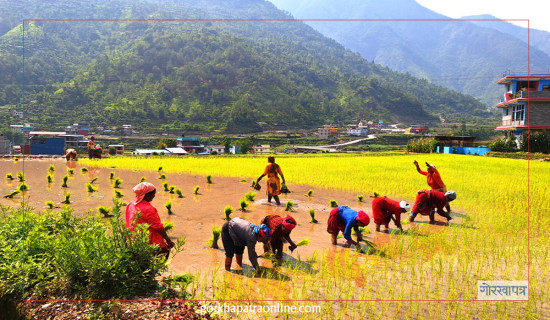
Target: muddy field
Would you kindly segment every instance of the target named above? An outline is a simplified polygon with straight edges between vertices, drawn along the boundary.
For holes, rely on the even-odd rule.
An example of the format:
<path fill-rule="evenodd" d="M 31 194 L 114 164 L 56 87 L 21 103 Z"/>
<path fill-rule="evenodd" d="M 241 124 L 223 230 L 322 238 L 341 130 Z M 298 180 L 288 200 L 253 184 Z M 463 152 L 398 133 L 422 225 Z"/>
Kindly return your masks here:
<path fill-rule="evenodd" d="M 61 203 L 67 191 L 71 193 L 71 206 L 77 215 L 86 214 L 91 208 L 96 215 L 98 206 L 111 206 L 114 195 L 113 180 L 109 179 L 110 172 L 124 181 L 119 190 L 125 195 L 122 199 L 126 202 L 133 200 L 134 196 L 132 189 L 143 178 L 157 186 L 157 195 L 152 204 L 158 209 L 162 221 L 172 221 L 176 227 L 169 233 L 172 238 L 185 236 L 187 240 L 184 252 L 177 255 L 171 263 L 170 270 L 175 273 L 202 272 L 218 268 L 223 269 L 224 251 L 207 248 L 207 242 L 210 238 L 213 225 L 221 226 L 224 222 L 223 208 L 228 204 L 235 208 L 232 217 L 238 216 L 257 224 L 265 215 L 275 214 L 286 216 L 285 206 L 288 200 L 294 201 L 294 212 L 290 213 L 299 223 L 290 236 L 296 242 L 305 238 L 311 239 L 309 245 L 297 248 L 292 254 L 285 245 L 285 258 L 308 258 L 316 251 L 327 249 L 331 252 L 339 250 L 349 250 L 342 248 L 345 239 L 339 239 L 339 247 L 330 246 L 330 237 L 326 231 L 326 222 L 330 211 L 329 200 L 336 200 L 339 205 L 347 205 L 356 210 L 364 210 L 372 218 L 370 206 L 371 199 L 366 194 L 364 202 L 357 202 L 357 194 L 293 184 L 291 180 L 287 181 L 291 194 L 281 196 L 282 206 L 268 203 L 265 193 L 265 179 L 261 182 L 262 190 L 257 192 L 256 198 L 244 212 L 240 210 L 239 201 L 248 191 L 255 191 L 249 187 L 254 177 L 229 178 L 212 176 L 212 184 L 207 184 L 205 175 L 166 174 L 166 180 L 159 180 L 159 173 L 155 171 L 139 172 L 114 168 L 91 168 L 86 172 L 81 171 L 81 165 L 77 162 L 67 162 L 63 159 L 29 159 L 15 163 L 11 160 L 1 160 L 1 172 L 4 182 L 0 184 L 0 195 L 5 196 L 18 187 L 20 183 L 17 179 L 10 181 L 5 178 L 6 173 L 11 173 L 15 178 L 17 172 L 23 172 L 29 190 L 11 199 L 0 197 L 0 204 L 13 207 L 19 206 L 22 201 L 39 210 L 46 210 L 45 201 L 55 201 L 57 209 L 65 205 Z M 374 232 L 374 227 L 372 221 L 367 239 L 378 244 L 390 242 L 393 235 Z M 164 191 L 162 186 L 163 181 L 182 190 L 184 199 Z M 428 225 L 426 218 L 420 217 L 415 225 L 436 230 L 442 227 L 443 223 L 438 221 L 437 225 Z M 69 175 L 68 188 L 62 188 L 62 177 L 67 173 L 67 169 L 74 169 L 74 175 Z M 93 184 L 99 189 L 95 192 L 88 192 L 85 185 L 97 176 L 98 180 Z M 52 163 L 55 167 L 53 184 L 47 182 L 48 168 Z M 310 223 L 309 209 L 315 209 L 317 224 Z M 169 215 L 163 205 L 171 199 L 173 215 Z M 261 265 L 270 266 L 270 262 L 259 259 Z M 201 186 L 197 196 L 193 192 L 196 185 Z M 305 196 L 310 189 L 314 191 L 312 197 Z M 259 254 L 264 253 L 259 244 L 256 249 Z M 243 263 L 249 264 L 246 256 Z M 411 225 L 403 225 L 406 230 Z M 436 215 L 437 220 L 443 219 Z"/>

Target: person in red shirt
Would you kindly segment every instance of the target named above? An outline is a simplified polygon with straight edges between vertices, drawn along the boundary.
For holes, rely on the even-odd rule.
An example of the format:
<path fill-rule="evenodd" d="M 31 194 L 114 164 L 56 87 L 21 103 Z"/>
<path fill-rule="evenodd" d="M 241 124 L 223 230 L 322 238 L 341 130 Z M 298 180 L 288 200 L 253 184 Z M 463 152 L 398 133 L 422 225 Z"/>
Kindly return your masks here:
<path fill-rule="evenodd" d="M 165 254 L 167 260 L 171 249 L 174 245 L 174 242 L 168 236 L 160 219 L 157 209 L 152 206 L 150 202 L 153 200 L 156 194 L 156 189 L 153 184 L 146 182 L 141 182 L 132 189 L 136 195 L 136 199 L 129 202 L 126 208 L 126 227 L 133 231 L 135 230 L 135 223 L 140 224 L 145 223 L 149 225 L 148 229 L 149 233 L 149 244 L 156 244 L 159 248 L 157 254 Z"/>
<path fill-rule="evenodd" d="M 434 217 L 436 210 L 439 215 L 445 217 L 449 221 L 452 219 L 450 215 L 451 211 L 449 203 L 450 202 L 456 199 L 456 191 L 448 191 L 445 193 L 434 190 L 419 190 L 409 218 L 409 222 L 414 222 L 415 217 L 419 213 L 422 215 L 429 215 L 431 225 L 436 221 Z"/>
<path fill-rule="evenodd" d="M 268 253 L 271 249 L 275 256 L 279 260 L 281 260 L 283 255 L 283 244 L 285 239 L 290 245 L 288 250 L 292 251 L 297 248 L 297 246 L 290 237 L 290 234 L 297 224 L 295 219 L 292 216 L 288 215 L 284 218 L 278 215 L 268 215 L 259 223 L 267 225 L 271 231 L 271 238 L 269 242 L 264 244 L 264 253 Z"/>
<path fill-rule="evenodd" d="M 442 192 L 446 192 L 448 190 L 447 189 L 441 178 L 441 177 L 436 167 L 426 162 L 427 170 L 428 171 L 422 171 L 419 166 L 418 162 L 415 159 L 413 163 L 415 165 L 418 172 L 419 173 L 423 175 L 427 176 L 427 182 L 430 187 L 434 190 Z"/>
<path fill-rule="evenodd" d="M 372 202 L 372 208 L 374 221 L 376 225 L 376 231 L 380 233 L 380 226 L 383 225 L 385 226 L 385 231 L 387 232 L 389 228 L 389 223 L 392 219 L 392 215 L 395 216 L 394 221 L 396 227 L 403 231 L 400 221 L 401 213 L 406 213 L 410 209 L 410 205 L 405 201 L 398 202 L 394 200 L 384 197 L 376 197 Z"/>

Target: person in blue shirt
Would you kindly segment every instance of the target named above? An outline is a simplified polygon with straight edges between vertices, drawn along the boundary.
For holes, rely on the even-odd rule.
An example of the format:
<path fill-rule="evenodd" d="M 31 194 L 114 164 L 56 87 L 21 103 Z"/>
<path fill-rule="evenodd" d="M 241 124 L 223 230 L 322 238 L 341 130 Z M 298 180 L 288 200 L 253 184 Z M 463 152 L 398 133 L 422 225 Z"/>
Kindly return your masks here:
<path fill-rule="evenodd" d="M 358 242 L 363 240 L 358 228 L 366 226 L 370 223 L 370 217 L 363 211 L 356 211 L 346 206 L 341 206 L 333 209 L 330 213 L 327 224 L 327 231 L 331 236 L 332 244 L 337 245 L 337 235 L 341 230 L 346 241 L 346 246 L 354 245 L 357 249 L 362 250 Z M 351 232 L 352 228 L 355 229 L 357 237 L 357 242 L 351 239 Z"/>

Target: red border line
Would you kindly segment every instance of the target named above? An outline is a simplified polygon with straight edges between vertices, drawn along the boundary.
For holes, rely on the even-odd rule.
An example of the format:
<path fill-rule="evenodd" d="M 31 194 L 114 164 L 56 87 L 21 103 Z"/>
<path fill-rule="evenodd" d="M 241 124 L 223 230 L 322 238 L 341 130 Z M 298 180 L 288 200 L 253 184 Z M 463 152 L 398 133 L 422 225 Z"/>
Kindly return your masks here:
<path fill-rule="evenodd" d="M 57 22 L 169 22 L 469 22 L 474 21 L 527 22 L 527 28 L 528 34 L 527 41 L 528 65 L 527 63 L 528 77 L 530 74 L 530 19 L 415 19 L 48 19 L 34 18 L 32 19 L 23 19 L 22 28 L 23 32 L 23 47 L 22 51 L 23 67 L 23 97 L 22 101 L 23 119 L 23 151 L 25 147 L 24 141 L 25 135 L 25 117 L 24 113 L 25 105 L 25 80 L 24 76 L 25 72 L 25 23 L 28 21 Z M 124 302 L 147 301 L 168 301 L 172 300 L 179 301 L 231 301 L 248 302 L 252 301 L 275 302 L 302 302 L 306 301 L 311 302 L 422 302 L 499 302 L 529 301 L 529 293 L 527 300 L 479 300 L 475 299 L 467 300 L 421 299 L 383 300 L 275 300 L 230 300 L 196 299 L 184 300 L 176 299 L 158 300 L 152 299 L 130 300 L 38 300 L 24 299 L 25 289 L 25 232 L 24 225 L 25 221 L 24 198 L 23 199 L 23 270 L 23 296 L 21 301 L 64 301 L 62 302 L 72 301 L 76 302 L 83 301 L 115 301 Z M 528 262 L 527 267 L 528 271 L 527 280 L 529 287 L 530 277 L 530 200 L 529 196 L 530 186 L 530 149 L 528 140 L 527 171 L 527 203 L 528 223 L 527 244 Z M 25 153 L 23 152 L 23 174 L 25 165 Z M 527 112 L 529 116 L 529 99 L 527 102 Z M 528 126 L 530 122 L 530 118 L 528 116 Z M 530 136 L 530 130 L 527 135 Z"/>

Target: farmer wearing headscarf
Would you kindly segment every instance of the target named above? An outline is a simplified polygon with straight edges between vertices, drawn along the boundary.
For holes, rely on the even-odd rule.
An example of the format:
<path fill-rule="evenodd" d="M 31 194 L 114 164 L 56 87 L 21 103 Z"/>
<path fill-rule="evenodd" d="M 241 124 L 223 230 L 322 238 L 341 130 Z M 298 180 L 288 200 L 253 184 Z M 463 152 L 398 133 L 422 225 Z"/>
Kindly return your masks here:
<path fill-rule="evenodd" d="M 337 245 L 337 236 L 340 231 L 342 231 L 344 237 L 347 241 L 346 246 L 354 245 L 358 250 L 362 250 L 358 242 L 363 240 L 358 228 L 366 226 L 370 223 L 370 217 L 363 211 L 357 212 L 346 206 L 341 206 L 333 209 L 330 213 L 327 224 L 327 231 L 331 236 L 331 241 L 333 245 Z M 355 231 L 357 236 L 357 242 L 351 239 L 351 233 L 352 227 Z"/>
<path fill-rule="evenodd" d="M 76 160 L 77 158 L 77 151 L 75 149 L 71 148 L 70 148 L 66 150 L 66 154 L 65 156 L 67 161 L 72 160 Z"/>
<path fill-rule="evenodd" d="M 236 256 L 237 265 L 242 268 L 242 259 L 245 247 L 247 247 L 249 259 L 257 274 L 261 274 L 261 269 L 258 263 L 255 248 L 257 242 L 267 243 L 269 240 L 271 235 L 271 231 L 267 225 L 261 224 L 257 226 L 239 217 L 235 217 L 222 226 L 221 236 L 226 255 L 225 264 L 225 270 L 230 271 L 233 256 Z"/>
<path fill-rule="evenodd" d="M 401 214 L 406 212 L 410 209 L 410 205 L 405 201 L 398 202 L 394 200 L 384 197 L 376 197 L 372 202 L 372 206 L 373 218 L 376 225 L 376 231 L 380 233 L 380 226 L 384 225 L 386 230 L 384 231 L 388 231 L 389 226 L 389 222 L 393 219 L 396 227 L 403 231 L 402 227 L 400 222 Z"/>
<path fill-rule="evenodd" d="M 415 159 L 413 163 L 416 166 L 417 172 L 423 175 L 427 176 L 427 182 L 430 187 L 434 190 L 442 192 L 446 192 L 448 190 L 447 189 L 441 178 L 441 177 L 436 167 L 426 162 L 427 170 L 428 171 L 422 171 L 419 166 L 418 162 Z"/>
<path fill-rule="evenodd" d="M 270 242 L 264 244 L 264 253 L 265 253 L 272 249 L 277 259 L 282 259 L 283 249 L 283 244 L 285 239 L 290 245 L 289 248 L 292 251 L 297 247 L 290 237 L 291 231 L 295 228 L 296 224 L 296 220 L 292 217 L 288 215 L 284 218 L 278 215 L 267 215 L 261 222 L 269 227 L 272 233 Z"/>
<path fill-rule="evenodd" d="M 92 159 L 95 153 L 96 148 L 95 147 L 95 137 L 93 136 L 91 136 L 87 144 L 89 159 Z"/>
<path fill-rule="evenodd" d="M 265 168 L 263 174 L 257 179 L 256 183 L 258 183 L 263 177 L 267 175 L 267 186 L 266 191 L 268 198 L 268 202 L 271 202 L 271 199 L 274 198 L 277 205 L 281 205 L 280 204 L 279 196 L 281 188 L 281 183 L 279 177 L 280 176 L 284 185 L 285 183 L 285 179 L 283 174 L 279 165 L 275 163 L 275 158 L 272 156 L 268 156 L 268 163 Z"/>
<path fill-rule="evenodd" d="M 166 232 L 156 209 L 150 203 L 154 198 L 156 194 L 156 189 L 154 185 L 148 182 L 141 182 L 134 187 L 133 190 L 136 196 L 135 200 L 129 202 L 126 208 L 126 227 L 133 231 L 135 230 L 135 223 L 139 224 L 144 223 L 148 224 L 149 238 L 149 243 L 158 245 L 159 249 L 158 254 L 165 254 L 168 259 L 170 249 L 175 245 L 169 237 Z"/>
<path fill-rule="evenodd" d="M 448 191 L 445 193 L 434 190 L 419 190 L 409 218 L 409 222 L 414 222 L 415 217 L 419 213 L 424 216 L 429 215 L 431 225 L 435 222 L 435 211 L 441 216 L 445 217 L 449 221 L 452 219 L 450 215 L 451 209 L 449 203 L 450 202 L 456 199 L 456 191 Z"/>

